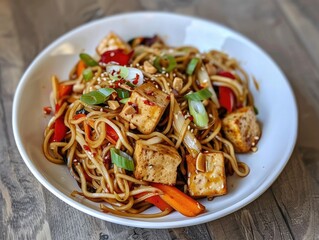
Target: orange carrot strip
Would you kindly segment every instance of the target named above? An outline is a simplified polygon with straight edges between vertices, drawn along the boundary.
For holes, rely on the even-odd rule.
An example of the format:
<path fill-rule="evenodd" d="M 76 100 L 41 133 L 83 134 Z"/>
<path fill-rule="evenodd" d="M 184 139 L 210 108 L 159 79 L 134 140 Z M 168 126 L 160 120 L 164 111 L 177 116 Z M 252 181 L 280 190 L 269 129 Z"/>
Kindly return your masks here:
<path fill-rule="evenodd" d="M 84 126 L 85 134 L 89 140 L 90 138 L 91 140 L 91 128 L 89 124 L 85 121 L 84 122 Z"/>
<path fill-rule="evenodd" d="M 175 187 L 158 183 L 150 183 L 150 185 L 159 189 L 164 193 L 160 195 L 162 199 L 166 202 L 173 208 L 182 214 L 189 217 L 193 217 L 198 215 L 204 212 L 205 210 L 205 206 L 204 206 L 189 196 L 185 194 L 179 190 Z"/>
<path fill-rule="evenodd" d="M 160 196 L 156 195 L 157 196 L 148 197 L 150 198 L 145 199 L 145 201 L 150 203 L 154 205 L 162 211 L 166 210 L 173 211 L 173 208 L 163 200 L 162 199 Z M 141 193 L 134 196 L 137 198 L 139 198 L 149 193 L 146 192 Z"/>
<path fill-rule="evenodd" d="M 77 76 L 78 78 L 82 73 L 83 71 L 86 67 L 85 63 L 83 62 L 85 61 L 80 60 L 77 65 L 77 70 L 76 68 Z"/>
<path fill-rule="evenodd" d="M 83 117 L 87 117 L 86 116 L 85 114 L 77 114 L 72 117 L 74 118 L 72 119 L 77 120 Z"/>

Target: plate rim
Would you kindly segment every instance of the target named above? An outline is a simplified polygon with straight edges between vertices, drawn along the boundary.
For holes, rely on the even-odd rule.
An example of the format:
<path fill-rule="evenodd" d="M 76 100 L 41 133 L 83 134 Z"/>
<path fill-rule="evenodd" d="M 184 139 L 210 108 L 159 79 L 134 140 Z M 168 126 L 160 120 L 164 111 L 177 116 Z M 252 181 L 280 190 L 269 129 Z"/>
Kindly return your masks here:
<path fill-rule="evenodd" d="M 190 226 L 204 223 L 221 218 L 238 210 L 244 207 L 262 195 L 276 180 L 287 164 L 293 152 L 297 140 L 298 132 L 298 108 L 293 90 L 287 78 L 280 67 L 266 51 L 249 38 L 234 30 L 224 25 L 211 20 L 206 19 L 195 16 L 174 13 L 170 12 L 152 11 L 138 11 L 134 12 L 116 14 L 108 16 L 86 23 L 74 28 L 55 39 L 38 54 L 24 72 L 18 84 L 16 91 L 14 95 L 12 113 L 12 125 L 14 138 L 19 151 L 26 165 L 38 181 L 52 193 L 57 197 L 71 206 L 89 215 L 96 217 L 100 219 L 119 224 L 134 227 L 149 228 L 164 229 Z M 202 21 L 208 24 L 223 28 L 235 35 L 240 37 L 268 58 L 278 71 L 287 85 L 288 91 L 292 98 L 293 120 L 294 129 L 292 143 L 283 155 L 281 159 L 282 163 L 280 167 L 276 168 L 272 175 L 269 175 L 261 185 L 249 195 L 241 199 L 233 205 L 217 212 L 218 216 L 214 218 L 215 213 L 205 215 L 201 215 L 195 218 L 185 218 L 184 220 L 160 222 L 143 221 L 138 218 L 126 218 L 100 212 L 74 200 L 56 188 L 39 172 L 33 164 L 22 144 L 18 124 L 17 111 L 21 96 L 21 92 L 29 75 L 33 72 L 34 67 L 41 58 L 69 37 L 77 32 L 82 31 L 99 23 L 111 21 L 118 18 L 125 17 L 144 17 L 149 14 L 160 16 L 176 17 L 191 20 Z"/>

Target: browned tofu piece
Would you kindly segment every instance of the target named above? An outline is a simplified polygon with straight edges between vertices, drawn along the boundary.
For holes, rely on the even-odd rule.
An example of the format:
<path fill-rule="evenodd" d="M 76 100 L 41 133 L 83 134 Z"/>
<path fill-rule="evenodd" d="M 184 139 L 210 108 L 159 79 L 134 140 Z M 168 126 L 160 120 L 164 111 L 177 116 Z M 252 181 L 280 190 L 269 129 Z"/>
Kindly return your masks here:
<path fill-rule="evenodd" d="M 224 157 L 222 153 L 200 153 L 200 157 L 194 158 L 190 155 L 186 156 L 187 165 L 188 173 L 188 191 L 191 196 L 196 197 L 210 197 L 223 195 L 227 193 L 226 177 L 224 163 Z"/>
<path fill-rule="evenodd" d="M 260 137 L 261 132 L 260 127 L 257 121 L 256 116 L 252 107 L 243 107 L 227 115 L 222 121 L 222 129 L 224 133 L 226 138 L 233 144 L 236 152 L 244 153 L 250 151 L 257 143 Z"/>
<path fill-rule="evenodd" d="M 141 132 L 145 134 L 149 134 L 153 132 L 164 112 L 169 103 L 169 98 L 167 94 L 158 89 L 150 82 L 143 84 L 135 89 L 132 93 L 130 98 L 121 111 L 120 116 L 127 121 L 131 123 Z"/>
<path fill-rule="evenodd" d="M 161 144 L 146 145 L 139 139 L 136 143 L 135 149 L 133 157 L 135 163 L 135 167 L 134 174 L 135 178 L 146 181 L 172 185 L 176 184 L 177 168 L 181 161 L 181 157 L 175 148 L 173 147 Z"/>
<path fill-rule="evenodd" d="M 110 50 L 121 49 L 128 51 L 128 52 L 131 51 L 131 48 L 127 42 L 126 42 L 119 37 L 119 36 L 112 32 L 110 32 L 100 43 L 96 49 L 96 52 L 100 55 L 101 55 L 105 52 Z"/>

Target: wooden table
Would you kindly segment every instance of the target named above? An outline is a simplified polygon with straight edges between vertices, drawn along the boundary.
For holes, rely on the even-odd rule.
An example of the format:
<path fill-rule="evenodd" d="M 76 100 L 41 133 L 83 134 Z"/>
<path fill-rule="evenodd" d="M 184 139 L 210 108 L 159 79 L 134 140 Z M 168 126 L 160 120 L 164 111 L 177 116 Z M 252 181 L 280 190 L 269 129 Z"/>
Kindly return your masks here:
<path fill-rule="evenodd" d="M 0 239 L 218 239 L 319 239 L 319 126 L 319 1 L 315 0 L 204 0 L 198 1 L 142 0 L 126 1 L 96 0 L 92 1 L 80 0 L 28 0 L 0 0 L 0 176 Z M 117 13 L 139 10 L 152 10 L 169 11 L 206 18 L 222 23 L 246 35 L 267 51 L 284 71 L 295 92 L 299 109 L 299 134 L 296 146 L 292 156 L 285 169 L 273 185 L 258 199 L 242 209 L 221 219 L 204 224 L 190 227 L 166 230 L 156 230 L 127 227 L 99 220 L 83 213 L 67 205 L 42 187 L 25 165 L 15 145 L 11 125 L 13 95 L 22 74 L 37 54 L 53 40 L 73 28 L 90 21 Z"/>

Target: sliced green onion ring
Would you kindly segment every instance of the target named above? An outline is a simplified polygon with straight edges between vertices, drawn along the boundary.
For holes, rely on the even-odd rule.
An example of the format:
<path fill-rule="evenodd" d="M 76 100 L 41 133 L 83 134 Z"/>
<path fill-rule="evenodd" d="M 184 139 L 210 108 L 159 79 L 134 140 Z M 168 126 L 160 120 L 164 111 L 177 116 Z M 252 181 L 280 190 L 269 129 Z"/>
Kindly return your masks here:
<path fill-rule="evenodd" d="M 196 92 L 190 93 L 184 96 L 184 98 L 185 98 L 189 100 L 193 100 L 200 101 L 208 99 L 212 96 L 212 93 L 207 89 L 209 88 L 205 88 L 203 89 L 202 89 Z"/>
<path fill-rule="evenodd" d="M 100 104 L 105 102 L 107 98 L 106 99 L 105 95 L 98 91 L 93 91 L 82 95 L 80 98 L 81 101 L 89 105 L 93 105 Z"/>
<path fill-rule="evenodd" d="M 105 97 L 109 97 L 114 91 L 115 93 L 115 90 L 111 88 L 101 88 L 96 91 L 98 91 L 104 95 Z"/>
<path fill-rule="evenodd" d="M 93 105 L 100 104 L 104 103 L 113 92 L 115 92 L 115 90 L 110 88 L 102 88 L 96 91 L 92 91 L 82 95 L 80 98 L 81 101 L 89 105 Z"/>
<path fill-rule="evenodd" d="M 85 81 L 88 81 L 92 79 L 93 77 L 93 73 L 91 68 L 87 68 L 83 70 L 83 77 Z"/>
<path fill-rule="evenodd" d="M 98 64 L 98 62 L 94 60 L 91 56 L 85 53 L 82 53 L 79 55 L 81 60 L 84 61 L 84 62 L 86 65 L 91 67 L 99 65 Z"/>
<path fill-rule="evenodd" d="M 188 63 L 187 67 L 186 72 L 188 75 L 192 75 L 194 72 L 199 61 L 199 58 L 192 58 L 190 62 Z"/>
<path fill-rule="evenodd" d="M 160 73 L 161 72 L 170 72 L 175 68 L 177 64 L 175 58 L 171 55 L 165 55 L 161 57 L 159 56 L 157 56 L 154 61 L 154 65 Z M 161 61 L 164 60 L 168 61 L 168 65 L 167 67 L 163 67 L 161 64 Z"/>
<path fill-rule="evenodd" d="M 123 104 L 126 104 L 129 100 L 131 98 L 124 98 L 119 101 L 119 102 Z"/>
<path fill-rule="evenodd" d="M 111 156 L 112 163 L 119 167 L 127 170 L 132 171 L 134 170 L 134 162 L 131 156 L 130 156 L 126 153 L 115 148 L 110 148 Z"/>
<path fill-rule="evenodd" d="M 202 102 L 200 101 L 194 100 L 190 100 L 188 101 L 190 114 L 192 115 L 194 119 L 194 123 L 199 127 L 204 128 L 208 126 L 208 115 L 204 106 Z"/>
<path fill-rule="evenodd" d="M 123 99 L 131 97 L 130 96 L 130 92 L 127 90 L 119 88 L 115 89 L 117 93 L 119 98 Z"/>

